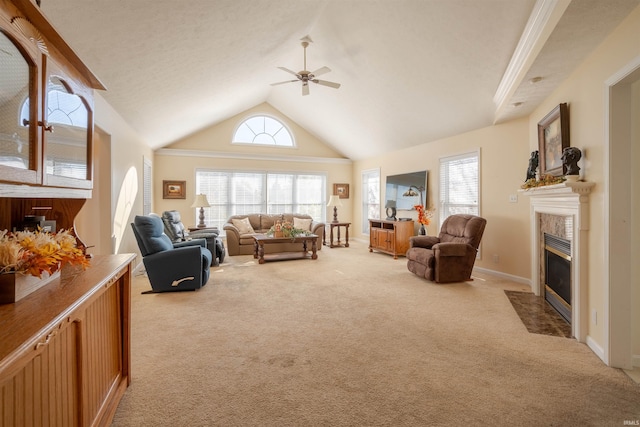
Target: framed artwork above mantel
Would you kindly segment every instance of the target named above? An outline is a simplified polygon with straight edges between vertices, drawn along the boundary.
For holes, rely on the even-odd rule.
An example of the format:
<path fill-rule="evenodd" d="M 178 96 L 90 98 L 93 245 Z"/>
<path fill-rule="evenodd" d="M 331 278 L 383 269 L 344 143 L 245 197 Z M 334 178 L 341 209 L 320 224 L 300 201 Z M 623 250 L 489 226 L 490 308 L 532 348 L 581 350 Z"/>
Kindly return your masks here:
<path fill-rule="evenodd" d="M 566 103 L 562 103 L 556 107 L 541 120 L 538 124 L 539 158 L 540 176 L 550 175 L 555 176 L 560 176 L 564 174 L 562 158 L 563 149 L 570 146 L 569 135 L 569 118 L 568 107 Z"/>

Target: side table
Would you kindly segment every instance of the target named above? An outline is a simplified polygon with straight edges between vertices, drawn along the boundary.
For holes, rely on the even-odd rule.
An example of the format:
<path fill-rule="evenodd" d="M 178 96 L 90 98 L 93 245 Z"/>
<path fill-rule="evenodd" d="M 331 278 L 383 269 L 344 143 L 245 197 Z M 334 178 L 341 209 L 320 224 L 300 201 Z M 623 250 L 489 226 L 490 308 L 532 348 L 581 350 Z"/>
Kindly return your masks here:
<path fill-rule="evenodd" d="M 326 235 L 324 232 L 323 241 L 323 245 L 328 246 L 331 248 L 336 247 L 345 246 L 343 247 L 349 247 L 349 230 L 350 222 L 332 222 L 327 224 L 330 228 L 330 239 L 328 243 L 324 240 Z M 345 227 L 345 238 L 344 245 L 341 242 L 340 227 Z M 334 245 L 334 228 L 337 228 L 337 241 Z"/>

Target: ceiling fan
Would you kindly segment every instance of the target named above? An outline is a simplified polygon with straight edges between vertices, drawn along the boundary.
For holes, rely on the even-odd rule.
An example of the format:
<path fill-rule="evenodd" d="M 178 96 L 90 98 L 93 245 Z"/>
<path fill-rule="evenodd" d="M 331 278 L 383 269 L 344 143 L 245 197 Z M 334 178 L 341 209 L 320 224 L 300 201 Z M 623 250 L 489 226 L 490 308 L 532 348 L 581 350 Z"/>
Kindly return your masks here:
<path fill-rule="evenodd" d="M 338 89 L 341 85 L 338 83 L 317 79 L 316 77 L 327 73 L 331 71 L 328 67 L 322 67 L 312 72 L 306 71 L 306 49 L 311 41 L 310 36 L 306 36 L 301 39 L 302 40 L 301 44 L 304 50 L 304 69 L 296 73 L 296 72 L 284 67 L 277 67 L 280 69 L 295 76 L 298 79 L 284 81 L 270 84 L 273 86 L 300 81 L 302 82 L 302 96 L 309 95 L 309 82 Z"/>

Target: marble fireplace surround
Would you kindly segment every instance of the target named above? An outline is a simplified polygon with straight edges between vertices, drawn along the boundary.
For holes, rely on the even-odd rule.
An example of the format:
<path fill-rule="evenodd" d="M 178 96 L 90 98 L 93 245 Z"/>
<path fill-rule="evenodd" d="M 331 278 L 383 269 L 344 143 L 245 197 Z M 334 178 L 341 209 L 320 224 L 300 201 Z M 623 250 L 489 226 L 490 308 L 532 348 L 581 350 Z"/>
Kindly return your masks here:
<path fill-rule="evenodd" d="M 544 255 L 544 244 L 543 233 L 547 232 L 571 240 L 571 279 L 572 309 L 571 320 L 572 334 L 579 342 L 585 342 L 588 328 L 588 302 L 587 298 L 588 284 L 588 273 L 587 269 L 588 259 L 589 201 L 589 194 L 596 183 L 590 182 L 565 182 L 560 184 L 533 188 L 524 190 L 519 190 L 520 194 L 530 197 L 531 233 L 531 270 L 532 274 L 531 287 L 535 295 L 543 295 L 544 289 L 544 267 L 542 262 Z"/>

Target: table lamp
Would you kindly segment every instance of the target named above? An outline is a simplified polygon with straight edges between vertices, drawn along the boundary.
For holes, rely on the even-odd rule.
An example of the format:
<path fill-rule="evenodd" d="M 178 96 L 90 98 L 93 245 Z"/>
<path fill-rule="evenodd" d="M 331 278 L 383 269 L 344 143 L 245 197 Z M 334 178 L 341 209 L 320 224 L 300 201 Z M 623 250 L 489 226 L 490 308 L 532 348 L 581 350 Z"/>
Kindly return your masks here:
<path fill-rule="evenodd" d="M 339 195 L 331 195 L 327 205 L 329 207 L 333 206 L 333 223 L 337 223 L 339 222 L 337 216 L 337 208 L 338 206 L 342 206 L 342 204 L 340 200 Z"/>
<path fill-rule="evenodd" d="M 426 189 L 422 186 L 418 187 L 414 185 L 411 185 L 408 190 L 404 193 L 401 195 L 404 197 L 414 197 L 419 195 L 420 197 L 420 205 L 423 206 L 423 199 L 422 192 Z M 413 190 L 414 188 L 418 191 L 419 192 L 417 192 Z"/>
<path fill-rule="evenodd" d="M 200 208 L 199 215 L 199 223 L 196 228 L 205 228 L 206 226 L 204 219 L 205 219 L 204 212 L 204 207 L 211 207 L 207 199 L 205 194 L 197 194 L 195 200 L 191 206 L 193 208 Z"/>

